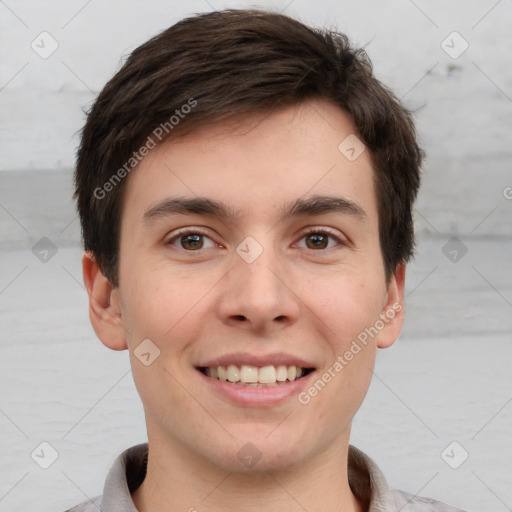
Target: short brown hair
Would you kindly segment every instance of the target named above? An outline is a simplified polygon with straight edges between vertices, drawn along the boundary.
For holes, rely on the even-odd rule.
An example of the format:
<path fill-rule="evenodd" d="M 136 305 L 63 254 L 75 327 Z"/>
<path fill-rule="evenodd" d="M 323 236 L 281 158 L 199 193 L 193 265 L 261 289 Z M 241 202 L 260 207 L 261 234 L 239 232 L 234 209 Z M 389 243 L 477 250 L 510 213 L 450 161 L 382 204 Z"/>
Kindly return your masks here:
<path fill-rule="evenodd" d="M 105 85 L 88 114 L 77 155 L 75 178 L 77 205 L 81 221 L 84 249 L 93 253 L 102 272 L 114 286 L 118 286 L 118 262 L 120 223 L 127 175 L 140 157 L 138 150 L 151 141 L 155 143 L 190 132 L 201 126 L 248 113 L 266 111 L 316 98 L 331 100 L 347 113 L 370 153 L 374 171 L 379 219 L 379 236 L 387 280 L 398 265 L 411 257 L 414 243 L 412 208 L 420 182 L 420 167 L 423 154 L 417 143 L 415 129 L 410 114 L 392 93 L 373 76 L 371 63 L 364 50 L 352 48 L 346 35 L 328 30 L 313 29 L 285 15 L 259 10 L 223 10 L 184 19 L 137 48 L 116 75 Z M 159 137 L 152 136 L 159 127 Z"/>

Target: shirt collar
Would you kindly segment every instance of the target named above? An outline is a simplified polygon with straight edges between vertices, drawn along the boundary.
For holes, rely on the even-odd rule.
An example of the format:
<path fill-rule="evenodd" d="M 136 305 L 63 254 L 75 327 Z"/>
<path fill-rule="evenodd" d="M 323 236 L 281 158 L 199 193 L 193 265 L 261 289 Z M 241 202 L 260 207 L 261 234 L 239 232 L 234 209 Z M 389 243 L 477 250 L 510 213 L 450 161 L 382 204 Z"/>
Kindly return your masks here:
<path fill-rule="evenodd" d="M 148 451 L 148 444 L 144 443 L 130 448 L 121 454 L 115 461 L 106 478 L 101 505 L 101 510 L 105 512 L 138 512 L 130 495 L 142 484 L 146 474 Z M 383 475 L 375 463 L 365 454 L 353 446 L 349 446 L 348 471 L 349 484 L 354 494 L 363 505 L 363 509 L 372 512 L 387 510 L 393 510 L 390 490 Z"/>

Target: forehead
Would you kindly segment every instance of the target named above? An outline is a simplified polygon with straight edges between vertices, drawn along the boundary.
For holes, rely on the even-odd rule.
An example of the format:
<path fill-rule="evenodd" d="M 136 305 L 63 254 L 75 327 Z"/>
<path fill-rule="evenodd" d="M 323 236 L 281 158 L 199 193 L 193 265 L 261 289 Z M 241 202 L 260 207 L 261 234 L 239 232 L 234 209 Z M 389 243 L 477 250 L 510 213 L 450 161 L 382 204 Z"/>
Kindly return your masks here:
<path fill-rule="evenodd" d="M 169 140 L 149 152 L 131 174 L 127 186 L 123 218 L 143 219 L 145 213 L 169 197 L 210 198 L 228 205 L 230 210 L 240 216 L 249 215 L 270 220 L 283 212 L 283 206 L 309 196 L 340 196 L 362 207 L 369 217 L 376 216 L 376 202 L 374 197 L 373 176 L 370 155 L 356 135 L 354 127 L 348 116 L 338 106 L 323 100 L 313 100 L 300 105 L 285 107 L 277 111 L 253 114 L 211 125 L 204 126 L 182 137 Z"/>

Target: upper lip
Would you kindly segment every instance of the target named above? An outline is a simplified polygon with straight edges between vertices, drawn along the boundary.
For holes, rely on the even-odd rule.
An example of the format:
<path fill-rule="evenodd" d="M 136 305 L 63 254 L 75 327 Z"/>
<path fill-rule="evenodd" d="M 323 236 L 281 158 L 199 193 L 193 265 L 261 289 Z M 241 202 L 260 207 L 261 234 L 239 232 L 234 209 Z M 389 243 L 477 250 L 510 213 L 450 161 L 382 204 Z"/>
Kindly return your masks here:
<path fill-rule="evenodd" d="M 284 353 L 262 354 L 257 355 L 246 353 L 234 353 L 228 354 L 204 361 L 197 365 L 199 368 L 208 367 L 227 366 L 231 364 L 236 366 L 247 365 L 259 367 L 276 365 L 295 366 L 303 368 L 315 368 L 314 364 L 296 356 Z"/>

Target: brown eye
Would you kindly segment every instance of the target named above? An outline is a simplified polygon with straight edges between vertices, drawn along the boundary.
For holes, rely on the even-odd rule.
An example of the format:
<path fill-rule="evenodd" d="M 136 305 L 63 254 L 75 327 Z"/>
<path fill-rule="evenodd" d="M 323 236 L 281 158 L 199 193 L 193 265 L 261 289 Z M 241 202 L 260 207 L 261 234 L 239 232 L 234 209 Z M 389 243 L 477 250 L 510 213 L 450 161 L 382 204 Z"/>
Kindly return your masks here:
<path fill-rule="evenodd" d="M 213 248 L 215 245 L 214 241 L 208 236 L 198 231 L 189 230 L 187 231 L 183 230 L 179 232 L 167 242 L 167 244 L 189 252 L 197 252 L 203 249 Z"/>
<path fill-rule="evenodd" d="M 329 239 L 329 235 L 321 233 L 314 233 L 306 235 L 306 246 L 310 249 L 324 249 L 328 247 Z"/>
<path fill-rule="evenodd" d="M 306 249 L 320 251 L 346 245 L 343 239 L 326 228 L 316 228 L 318 229 L 311 230 L 303 234 L 299 242 L 299 247 Z"/>
<path fill-rule="evenodd" d="M 181 245 L 184 249 L 190 250 L 194 250 L 201 249 L 204 244 L 203 235 L 196 233 L 188 234 L 180 237 L 180 241 Z"/>

